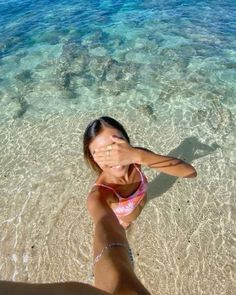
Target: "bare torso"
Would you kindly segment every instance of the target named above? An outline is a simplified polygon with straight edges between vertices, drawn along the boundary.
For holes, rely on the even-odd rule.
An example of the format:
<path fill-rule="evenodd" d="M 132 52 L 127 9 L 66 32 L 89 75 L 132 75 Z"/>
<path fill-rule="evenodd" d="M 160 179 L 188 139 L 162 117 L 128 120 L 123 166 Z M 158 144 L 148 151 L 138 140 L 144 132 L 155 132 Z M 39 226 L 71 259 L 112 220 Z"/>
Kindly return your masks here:
<path fill-rule="evenodd" d="M 98 184 L 105 184 L 110 187 L 111 187 L 123 198 L 127 198 L 137 190 L 140 184 L 140 175 L 137 170 L 131 165 L 129 171 L 129 179 L 127 183 L 114 183 L 114 180 L 110 179 L 109 176 L 101 174 L 98 178 L 96 182 Z M 118 217 L 124 222 L 129 223 L 133 221 L 139 216 L 147 201 L 147 194 L 135 209 L 128 215 L 122 217 Z M 95 189 L 98 189 L 103 191 L 105 196 L 106 193 L 106 200 L 108 204 L 113 210 L 118 207 L 119 200 L 117 196 L 113 193 L 111 193 L 112 191 L 107 188 L 96 186 L 95 185 Z"/>

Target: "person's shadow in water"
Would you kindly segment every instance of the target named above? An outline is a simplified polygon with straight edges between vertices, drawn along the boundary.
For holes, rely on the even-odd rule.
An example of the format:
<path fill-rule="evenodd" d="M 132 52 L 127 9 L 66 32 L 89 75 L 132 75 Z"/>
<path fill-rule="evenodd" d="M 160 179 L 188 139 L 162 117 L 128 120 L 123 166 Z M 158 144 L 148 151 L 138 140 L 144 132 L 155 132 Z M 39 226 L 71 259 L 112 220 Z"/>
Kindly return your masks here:
<path fill-rule="evenodd" d="M 189 137 L 182 141 L 182 143 L 176 148 L 171 151 L 167 156 L 172 156 L 183 160 L 187 162 L 187 163 L 191 163 L 192 161 L 205 156 L 214 152 L 217 148 L 221 147 L 215 143 L 210 146 L 202 143 L 195 137 Z M 160 196 L 173 186 L 178 177 L 171 176 L 163 173 L 161 173 L 148 184 L 148 201 L 155 198 Z"/>

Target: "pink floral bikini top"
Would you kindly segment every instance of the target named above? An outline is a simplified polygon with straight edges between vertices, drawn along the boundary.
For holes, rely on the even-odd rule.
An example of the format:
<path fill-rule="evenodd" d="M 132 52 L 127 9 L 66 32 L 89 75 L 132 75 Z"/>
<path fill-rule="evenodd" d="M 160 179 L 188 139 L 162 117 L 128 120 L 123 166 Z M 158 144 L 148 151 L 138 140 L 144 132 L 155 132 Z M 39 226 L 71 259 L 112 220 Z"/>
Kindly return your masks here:
<path fill-rule="evenodd" d="M 119 206 L 114 209 L 113 210 L 116 215 L 118 218 L 124 216 L 129 215 L 139 204 L 145 196 L 147 192 L 147 183 L 148 183 L 147 179 L 140 169 L 134 164 L 134 166 L 140 174 L 141 180 L 140 184 L 137 190 L 132 194 L 128 197 L 124 198 L 117 193 L 116 190 L 109 186 L 102 184 L 94 184 L 94 186 L 101 186 L 109 189 L 113 191 L 114 194 L 118 197 L 119 201 L 118 205 Z"/>

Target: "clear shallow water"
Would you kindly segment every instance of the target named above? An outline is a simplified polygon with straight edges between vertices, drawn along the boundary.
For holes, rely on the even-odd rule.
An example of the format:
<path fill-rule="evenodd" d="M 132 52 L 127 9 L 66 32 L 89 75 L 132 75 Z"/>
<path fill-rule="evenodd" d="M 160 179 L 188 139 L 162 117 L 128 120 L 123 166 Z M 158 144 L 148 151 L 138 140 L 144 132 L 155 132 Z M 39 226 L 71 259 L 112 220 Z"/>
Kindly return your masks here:
<path fill-rule="evenodd" d="M 126 127 L 134 144 L 151 148 L 155 151 L 180 157 L 192 163 L 198 169 L 198 178 L 194 180 L 176 180 L 145 169 L 150 181 L 150 201 L 132 229 L 127 234 L 135 255 L 137 274 L 153 293 L 170 294 L 233 294 L 235 283 L 234 255 L 235 235 L 235 114 L 236 80 L 236 10 L 234 1 L 167 1 L 69 1 L 45 1 L 38 3 L 30 1 L 0 1 L 0 126 L 1 204 L 1 278 L 38 282 L 66 280 L 80 280 L 91 282 L 92 225 L 85 208 L 85 199 L 94 178 L 85 166 L 82 159 L 81 140 L 84 128 L 90 120 L 103 114 L 108 114 L 120 120 Z"/>

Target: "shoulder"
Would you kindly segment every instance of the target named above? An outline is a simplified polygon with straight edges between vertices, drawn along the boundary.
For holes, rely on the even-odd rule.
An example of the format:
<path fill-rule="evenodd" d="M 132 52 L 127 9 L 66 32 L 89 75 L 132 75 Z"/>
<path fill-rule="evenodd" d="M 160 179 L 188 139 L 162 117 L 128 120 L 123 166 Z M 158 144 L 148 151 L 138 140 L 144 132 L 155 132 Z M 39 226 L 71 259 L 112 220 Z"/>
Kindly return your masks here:
<path fill-rule="evenodd" d="M 86 203 L 87 207 L 88 210 L 95 223 L 101 218 L 106 215 L 109 215 L 114 214 L 112 210 L 109 205 L 109 201 L 111 197 L 112 193 L 108 191 L 105 193 L 105 190 L 97 187 L 95 186 L 90 192 L 88 195 Z"/>
<path fill-rule="evenodd" d="M 141 165 L 136 163 L 133 165 L 140 170 L 141 170 Z"/>
<path fill-rule="evenodd" d="M 99 203 L 103 204 L 104 203 L 108 203 L 108 200 L 111 194 L 107 189 L 102 187 L 96 186 L 94 186 L 89 193 L 87 197 L 87 206 L 91 206 L 91 205 Z"/>

